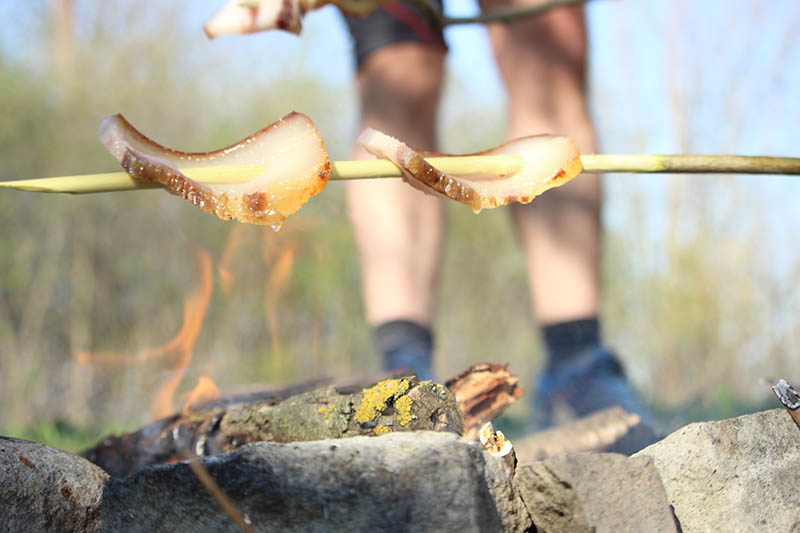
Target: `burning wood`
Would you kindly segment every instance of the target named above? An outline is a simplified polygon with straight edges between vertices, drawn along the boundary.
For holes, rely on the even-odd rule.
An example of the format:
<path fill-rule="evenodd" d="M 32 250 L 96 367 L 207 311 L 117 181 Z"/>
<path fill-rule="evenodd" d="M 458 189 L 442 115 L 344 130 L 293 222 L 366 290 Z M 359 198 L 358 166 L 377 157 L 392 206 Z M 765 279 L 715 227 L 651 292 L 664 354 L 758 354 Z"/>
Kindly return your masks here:
<path fill-rule="evenodd" d="M 148 465 L 175 462 L 191 457 L 214 455 L 234 450 L 245 444 L 259 441 L 294 442 L 422 430 L 451 431 L 476 440 L 482 435 L 482 443 L 489 450 L 504 456 L 510 453 L 511 443 L 487 424 L 523 394 L 517 379 L 505 365 L 482 363 L 473 366 L 447 381 L 446 386 L 419 381 L 414 377 L 399 377 L 368 381 L 334 382 L 328 379 L 315 380 L 286 388 L 276 388 L 229 396 L 203 404 L 201 400 L 191 397 L 182 413 L 159 419 L 139 430 L 118 436 L 109 436 L 82 455 L 115 476 L 129 475 Z M 606 410 L 564 426 L 536 434 L 517 442 L 515 456 L 523 460 L 538 460 L 561 452 L 612 449 L 625 452 L 626 439 L 638 439 L 643 428 L 638 418 L 617 408 Z"/>
<path fill-rule="evenodd" d="M 430 382 L 419 382 L 414 376 L 385 380 L 356 392 L 329 386 L 283 398 L 279 396 L 243 403 L 219 401 L 189 412 L 158 420 L 135 432 L 106 438 L 82 455 L 115 476 L 128 475 L 148 465 L 182 460 L 187 456 L 207 456 L 230 451 L 248 443 L 260 441 L 291 442 L 341 438 L 363 435 L 378 435 L 400 431 L 430 430 L 463 433 L 463 419 L 454 397 L 444 386 Z"/>
<path fill-rule="evenodd" d="M 190 393 L 181 413 L 185 415 L 192 411 L 196 410 L 201 406 L 220 398 L 221 394 L 219 389 L 213 381 L 208 376 L 200 376 L 196 387 Z"/>
<path fill-rule="evenodd" d="M 197 405 L 181 413 L 157 420 L 140 430 L 118 436 L 109 436 L 82 455 L 115 476 L 130 474 L 148 465 L 182 460 L 187 456 L 206 456 L 233 450 L 247 443 L 259 441 L 292 442 L 420 430 L 448 431 L 463 434 L 466 426 L 468 438 L 478 439 L 477 429 L 522 395 L 515 378 L 504 365 L 478 364 L 449 380 L 447 387 L 431 382 L 420 382 L 414 377 L 400 377 L 366 382 L 333 382 L 329 380 L 317 380 L 290 387 L 226 397 L 203 405 Z"/>

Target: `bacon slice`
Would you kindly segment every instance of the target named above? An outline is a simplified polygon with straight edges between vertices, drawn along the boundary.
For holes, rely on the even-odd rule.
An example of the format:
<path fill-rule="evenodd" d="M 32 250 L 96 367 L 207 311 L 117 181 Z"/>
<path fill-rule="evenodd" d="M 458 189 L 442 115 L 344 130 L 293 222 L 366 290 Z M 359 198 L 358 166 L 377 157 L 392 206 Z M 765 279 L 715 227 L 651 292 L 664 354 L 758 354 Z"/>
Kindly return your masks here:
<path fill-rule="evenodd" d="M 287 216 L 295 212 L 311 197 L 319 193 L 325 186 L 331 174 L 331 165 L 322 139 L 312 121 L 305 115 L 294 112 L 233 145 L 216 151 L 201 153 L 186 153 L 164 147 L 152 141 L 139 132 L 120 114 L 105 118 L 100 127 L 99 136 L 108 152 L 117 159 L 131 176 L 140 181 L 158 183 L 205 211 L 214 214 L 224 220 L 236 219 L 242 222 L 272 226 L 277 230 Z M 266 165 L 265 170 L 254 179 L 240 183 L 197 183 L 179 171 L 216 166 L 232 166 L 236 165 Z"/>
<path fill-rule="evenodd" d="M 471 155 L 516 155 L 524 157 L 524 164 L 520 170 L 508 176 L 481 175 L 455 176 L 444 174 L 426 162 L 423 156 L 448 156 L 431 152 L 418 152 L 393 137 L 368 128 L 359 136 L 359 143 L 371 154 L 391 161 L 400 168 L 405 181 L 421 191 L 460 202 L 469 206 L 477 213 L 484 208 L 494 208 L 516 202 L 526 204 L 548 189 L 562 185 L 580 173 L 582 169 L 579 150 L 568 137 L 544 135 L 519 138 L 489 150 Z"/>
<path fill-rule="evenodd" d="M 294 33 L 299 34 L 302 26 L 301 20 L 306 10 L 304 6 L 307 2 L 298 0 L 263 0 L 251 3 L 256 7 L 244 6 L 242 0 L 230 0 L 203 26 L 203 30 L 210 39 L 223 34 L 246 34 L 273 29 L 280 29 Z"/>
<path fill-rule="evenodd" d="M 252 0 L 248 2 L 241 0 L 229 0 L 203 27 L 204 31 L 210 39 L 225 34 L 248 34 L 267 30 L 280 29 L 299 35 L 302 27 L 302 18 L 306 12 L 323 7 L 328 4 L 334 4 L 347 14 L 353 16 L 362 16 L 377 8 L 382 4 L 393 0 Z"/>

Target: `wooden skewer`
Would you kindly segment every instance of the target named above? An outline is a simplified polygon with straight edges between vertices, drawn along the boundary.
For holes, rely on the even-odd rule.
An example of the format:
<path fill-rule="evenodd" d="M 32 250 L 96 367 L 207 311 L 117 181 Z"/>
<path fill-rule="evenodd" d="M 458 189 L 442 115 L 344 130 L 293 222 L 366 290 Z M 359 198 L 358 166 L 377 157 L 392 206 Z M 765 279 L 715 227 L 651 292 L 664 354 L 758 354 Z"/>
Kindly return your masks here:
<path fill-rule="evenodd" d="M 39 192 L 56 192 L 77 194 L 157 188 L 161 185 L 139 182 L 125 172 L 45 178 L 0 182 L 0 187 Z M 432 158 L 426 160 L 445 173 L 464 176 L 485 174 L 504 176 L 515 173 L 525 162 L 522 156 L 504 156 L 468 156 Z M 182 169 L 178 169 L 186 176 L 200 183 L 241 183 L 255 178 L 265 170 L 265 165 L 238 165 Z M 391 161 L 377 160 L 344 161 L 332 162 L 332 180 L 365 179 L 391 177 L 401 177 L 400 171 Z"/>
<path fill-rule="evenodd" d="M 722 173 L 789 174 L 800 175 L 800 158 L 726 155 L 695 155 L 689 154 L 667 155 L 628 154 L 624 155 L 598 154 L 581 155 L 584 173 Z M 161 185 L 140 182 L 123 172 L 20 180 L 0 182 L 0 188 L 39 192 L 51 192 L 76 194 L 157 188 Z M 514 173 L 525 163 L 524 156 L 506 155 L 486 156 L 456 156 L 427 158 L 429 163 L 445 173 L 457 176 L 488 175 L 503 177 Z M 376 178 L 401 177 L 400 170 L 389 160 L 340 161 L 332 163 L 332 180 L 369 179 Z M 249 181 L 264 171 L 264 165 L 240 165 L 183 169 L 179 170 L 186 176 L 200 183 L 237 183 Z"/>
<path fill-rule="evenodd" d="M 763 156 L 719 155 L 678 154 L 672 155 L 626 154 L 617 155 L 610 154 L 587 154 L 581 156 L 584 172 L 599 173 L 684 173 L 773 174 L 800 174 L 800 158 Z"/>

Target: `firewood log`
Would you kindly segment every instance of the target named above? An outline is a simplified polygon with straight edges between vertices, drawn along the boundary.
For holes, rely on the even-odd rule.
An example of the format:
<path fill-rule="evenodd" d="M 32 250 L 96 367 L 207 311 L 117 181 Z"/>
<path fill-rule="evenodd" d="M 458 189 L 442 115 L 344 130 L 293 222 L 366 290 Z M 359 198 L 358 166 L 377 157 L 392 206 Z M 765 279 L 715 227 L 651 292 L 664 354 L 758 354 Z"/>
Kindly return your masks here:
<path fill-rule="evenodd" d="M 129 475 L 147 465 L 174 462 L 192 457 L 213 455 L 233 450 L 247 443 L 261 441 L 288 442 L 307 441 L 418 430 L 450 431 L 463 435 L 463 418 L 452 393 L 442 385 L 428 381 L 420 383 L 416 377 L 390 378 L 354 393 L 329 386 L 279 399 L 268 399 L 252 402 L 225 404 L 215 403 L 210 407 L 158 420 L 136 431 L 106 438 L 81 454 L 113 476 Z"/>
<path fill-rule="evenodd" d="M 335 381 L 330 379 L 319 379 L 287 387 L 262 387 L 258 390 L 231 395 L 202 405 L 192 411 L 157 420 L 138 430 L 117 436 L 109 436 L 80 454 L 115 476 L 128 475 L 148 465 L 174 462 L 192 457 L 213 455 L 233 450 L 247 443 L 260 441 L 293 442 L 421 430 L 450 431 L 463 435 L 468 427 L 467 437 L 477 439 L 477 429 L 495 417 L 522 394 L 515 376 L 503 365 L 482 363 L 473 366 L 448 381 L 446 386 L 428 381 L 420 383 L 416 377 L 392 377 L 380 380 Z"/>

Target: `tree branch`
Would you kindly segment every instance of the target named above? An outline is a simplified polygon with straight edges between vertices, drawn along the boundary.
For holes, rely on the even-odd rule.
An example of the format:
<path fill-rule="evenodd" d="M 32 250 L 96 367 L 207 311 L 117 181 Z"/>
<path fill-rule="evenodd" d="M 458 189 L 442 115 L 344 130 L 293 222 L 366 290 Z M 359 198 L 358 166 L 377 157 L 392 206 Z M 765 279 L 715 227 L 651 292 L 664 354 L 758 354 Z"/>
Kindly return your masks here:
<path fill-rule="evenodd" d="M 441 24 L 446 27 L 451 25 L 502 22 L 508 22 L 515 19 L 540 15 L 554 8 L 582 4 L 589 0 L 552 0 L 549 2 L 528 6 L 493 10 L 487 13 L 483 13 L 479 15 L 470 17 L 442 17 Z"/>

